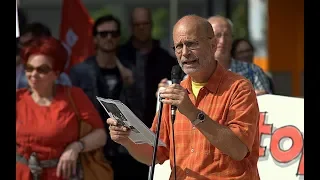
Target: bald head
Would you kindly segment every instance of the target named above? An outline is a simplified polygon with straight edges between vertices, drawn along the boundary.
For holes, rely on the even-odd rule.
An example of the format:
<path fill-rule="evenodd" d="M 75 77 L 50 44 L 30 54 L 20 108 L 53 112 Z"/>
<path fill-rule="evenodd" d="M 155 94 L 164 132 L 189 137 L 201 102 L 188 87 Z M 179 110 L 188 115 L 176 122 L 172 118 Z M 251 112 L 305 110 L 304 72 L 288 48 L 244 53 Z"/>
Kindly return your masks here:
<path fill-rule="evenodd" d="M 174 25 L 173 32 L 174 34 L 176 30 L 179 29 L 183 28 L 183 29 L 201 33 L 204 37 L 205 36 L 209 38 L 213 38 L 214 37 L 214 33 L 211 25 L 207 20 L 199 16 L 195 15 L 188 15 L 183 17 Z"/>
<path fill-rule="evenodd" d="M 151 10 L 147 8 L 139 7 L 138 8 L 134 8 L 131 14 L 131 21 L 134 22 L 135 20 L 139 20 L 142 19 L 146 21 L 150 21 L 151 23 L 152 17 Z"/>
<path fill-rule="evenodd" d="M 208 21 L 211 25 L 216 24 L 223 24 L 227 26 L 228 26 L 228 27 L 232 33 L 233 26 L 232 21 L 229 19 L 222 16 L 216 15 L 218 16 L 210 16 L 212 17 L 208 18 Z"/>
<path fill-rule="evenodd" d="M 175 51 L 175 54 L 180 65 L 185 73 L 189 75 L 193 80 L 195 82 L 204 82 L 208 76 L 208 74 L 211 75 L 216 65 L 214 58 L 214 53 L 216 49 L 216 43 L 213 30 L 209 22 L 205 19 L 201 17 L 194 15 L 188 15 L 181 18 L 175 25 L 173 29 L 173 39 Z"/>
<path fill-rule="evenodd" d="M 134 39 L 140 42 L 141 43 L 145 43 L 149 42 L 152 38 L 152 17 L 150 9 L 146 8 L 136 8 L 132 11 L 131 16 L 132 32 Z"/>
<path fill-rule="evenodd" d="M 217 49 L 215 52 L 215 59 L 219 61 L 219 63 L 223 65 L 224 67 L 228 69 L 229 68 L 232 43 L 232 24 L 230 20 L 224 17 L 220 16 L 213 16 L 208 19 L 214 31 L 216 39 L 217 39 Z"/>

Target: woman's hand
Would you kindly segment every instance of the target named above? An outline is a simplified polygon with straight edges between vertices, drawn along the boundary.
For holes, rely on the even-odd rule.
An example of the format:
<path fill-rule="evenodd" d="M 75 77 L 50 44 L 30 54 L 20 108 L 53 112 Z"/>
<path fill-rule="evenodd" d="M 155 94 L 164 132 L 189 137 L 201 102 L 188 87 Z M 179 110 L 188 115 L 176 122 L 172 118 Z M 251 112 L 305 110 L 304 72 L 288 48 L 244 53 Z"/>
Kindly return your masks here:
<path fill-rule="evenodd" d="M 59 162 L 57 167 L 56 176 L 59 177 L 63 176 L 63 178 L 70 178 L 72 174 L 73 175 L 76 175 L 77 166 L 77 162 L 78 156 L 80 152 L 81 147 L 79 143 L 80 142 L 74 142 L 67 146 L 67 147 L 60 157 Z"/>

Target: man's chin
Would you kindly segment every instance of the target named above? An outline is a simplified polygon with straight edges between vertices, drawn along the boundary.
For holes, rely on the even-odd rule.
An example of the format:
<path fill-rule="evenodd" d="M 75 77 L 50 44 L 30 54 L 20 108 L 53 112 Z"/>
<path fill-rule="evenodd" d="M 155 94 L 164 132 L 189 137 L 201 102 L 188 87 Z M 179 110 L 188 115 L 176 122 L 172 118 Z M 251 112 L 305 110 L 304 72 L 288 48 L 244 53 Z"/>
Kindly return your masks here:
<path fill-rule="evenodd" d="M 107 48 L 101 48 L 101 52 L 102 51 L 106 53 L 111 53 L 116 52 L 116 48 L 109 48 L 111 49 Z"/>
<path fill-rule="evenodd" d="M 183 70 L 185 74 L 190 75 L 191 75 L 198 72 L 198 69 L 196 68 L 187 68 L 183 67 L 182 70 Z"/>

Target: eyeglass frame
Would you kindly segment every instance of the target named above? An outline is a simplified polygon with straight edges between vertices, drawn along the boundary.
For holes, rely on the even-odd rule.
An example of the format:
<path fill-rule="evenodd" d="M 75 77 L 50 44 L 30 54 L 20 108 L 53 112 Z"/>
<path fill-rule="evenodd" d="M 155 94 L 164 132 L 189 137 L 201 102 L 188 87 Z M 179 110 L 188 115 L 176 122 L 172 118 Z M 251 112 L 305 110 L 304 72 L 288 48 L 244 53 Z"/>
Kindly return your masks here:
<path fill-rule="evenodd" d="M 182 52 L 183 48 L 183 46 L 181 47 L 182 48 L 178 50 L 180 51 L 177 51 L 177 47 L 178 45 L 182 45 L 186 46 L 187 49 L 190 50 L 195 50 L 200 48 L 199 45 L 199 41 L 191 42 L 193 41 L 185 40 L 187 41 L 182 43 L 180 42 L 179 44 L 171 46 L 171 47 L 175 53 L 181 54 L 180 53 Z M 190 44 L 189 47 L 184 43 L 195 43 L 196 47 L 190 47 Z M 198 39 L 206 38 L 210 40 L 215 37 L 201 37 Z"/>

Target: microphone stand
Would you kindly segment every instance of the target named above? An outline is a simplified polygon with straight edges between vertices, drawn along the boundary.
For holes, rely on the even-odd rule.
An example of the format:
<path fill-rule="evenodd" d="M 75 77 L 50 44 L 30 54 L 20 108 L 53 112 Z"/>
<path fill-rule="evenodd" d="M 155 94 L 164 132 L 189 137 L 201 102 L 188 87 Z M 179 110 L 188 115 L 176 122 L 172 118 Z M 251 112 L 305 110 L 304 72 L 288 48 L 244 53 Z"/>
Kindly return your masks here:
<path fill-rule="evenodd" d="M 173 168 L 174 172 L 174 180 L 178 179 L 177 178 L 176 169 L 176 157 L 175 142 L 174 127 L 174 123 L 176 115 L 174 114 L 171 115 L 172 131 L 172 136 L 173 146 L 173 150 L 174 166 Z"/>
<path fill-rule="evenodd" d="M 162 116 L 163 103 L 160 101 L 159 113 L 158 117 L 157 128 L 156 134 L 153 147 L 154 148 L 153 151 L 152 163 L 150 167 L 149 172 L 148 180 L 153 180 L 154 176 L 154 172 L 156 160 L 157 149 L 158 145 L 159 137 L 160 128 Z"/>

